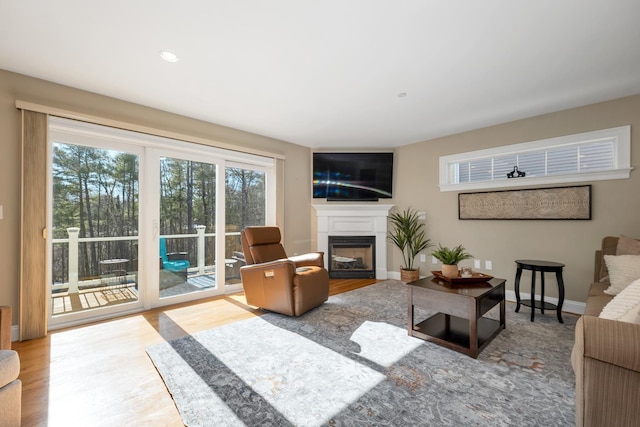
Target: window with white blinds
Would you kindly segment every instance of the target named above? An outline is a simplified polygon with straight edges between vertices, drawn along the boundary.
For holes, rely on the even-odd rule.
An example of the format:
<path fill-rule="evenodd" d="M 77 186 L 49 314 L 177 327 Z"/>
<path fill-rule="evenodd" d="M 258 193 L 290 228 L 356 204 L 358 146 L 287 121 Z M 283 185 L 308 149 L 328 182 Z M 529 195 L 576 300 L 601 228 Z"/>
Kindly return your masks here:
<path fill-rule="evenodd" d="M 630 125 L 614 128 L 481 150 L 440 157 L 440 191 L 451 191 L 548 184 L 629 178 L 630 169 Z M 508 178 L 508 174 L 515 172 L 515 178 Z M 519 177 L 517 172 L 524 176 Z"/>

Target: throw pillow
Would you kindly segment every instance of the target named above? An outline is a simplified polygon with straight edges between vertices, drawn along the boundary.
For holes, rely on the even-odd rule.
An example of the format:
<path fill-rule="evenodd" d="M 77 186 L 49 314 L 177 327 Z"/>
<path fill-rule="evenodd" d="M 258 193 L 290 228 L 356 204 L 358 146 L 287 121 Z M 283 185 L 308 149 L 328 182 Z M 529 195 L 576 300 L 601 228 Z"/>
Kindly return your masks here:
<path fill-rule="evenodd" d="M 624 315 L 617 320 L 622 321 L 630 323 L 640 324 L 640 303 L 635 305 L 635 307 L 631 309 Z"/>
<path fill-rule="evenodd" d="M 631 238 L 621 235 L 619 239 L 617 244 L 616 255 L 640 255 L 640 240 L 635 239 Z"/>
<path fill-rule="evenodd" d="M 604 258 L 609 274 L 610 282 L 610 286 L 604 292 L 610 295 L 617 295 L 632 282 L 640 278 L 640 255 L 619 255 L 615 256 L 611 255 L 605 255 Z"/>
<path fill-rule="evenodd" d="M 640 305 L 640 278 L 630 284 L 610 301 L 603 309 L 599 316 L 601 318 L 624 321 L 631 323 L 640 323 L 639 315 Z"/>

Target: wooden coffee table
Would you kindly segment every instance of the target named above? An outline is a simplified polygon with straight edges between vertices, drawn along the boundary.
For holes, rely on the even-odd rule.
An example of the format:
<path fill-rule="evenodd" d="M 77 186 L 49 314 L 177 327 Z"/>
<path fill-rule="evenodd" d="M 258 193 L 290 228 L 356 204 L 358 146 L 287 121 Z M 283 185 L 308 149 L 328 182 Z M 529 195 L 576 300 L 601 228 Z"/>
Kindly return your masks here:
<path fill-rule="evenodd" d="M 487 282 L 460 284 L 451 284 L 431 276 L 408 284 L 408 331 L 409 335 L 429 341 L 468 355 L 475 358 L 505 326 L 505 279 L 493 278 Z M 430 317 L 416 324 L 414 317 L 414 307 L 419 307 L 436 313 Z M 500 305 L 499 321 L 482 316 L 498 304 Z"/>

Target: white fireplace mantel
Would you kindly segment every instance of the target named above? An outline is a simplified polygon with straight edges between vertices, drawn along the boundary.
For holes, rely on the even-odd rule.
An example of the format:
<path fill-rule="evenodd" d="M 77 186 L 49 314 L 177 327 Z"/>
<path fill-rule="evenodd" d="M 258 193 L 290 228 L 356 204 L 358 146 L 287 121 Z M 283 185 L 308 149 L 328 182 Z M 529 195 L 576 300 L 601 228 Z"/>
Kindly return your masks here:
<path fill-rule="evenodd" d="M 317 215 L 317 250 L 328 254 L 328 236 L 376 236 L 376 279 L 382 280 L 387 278 L 387 222 L 388 212 L 395 205 L 387 204 L 331 203 L 312 205 Z M 328 259 L 325 255 L 325 268 L 328 268 Z"/>

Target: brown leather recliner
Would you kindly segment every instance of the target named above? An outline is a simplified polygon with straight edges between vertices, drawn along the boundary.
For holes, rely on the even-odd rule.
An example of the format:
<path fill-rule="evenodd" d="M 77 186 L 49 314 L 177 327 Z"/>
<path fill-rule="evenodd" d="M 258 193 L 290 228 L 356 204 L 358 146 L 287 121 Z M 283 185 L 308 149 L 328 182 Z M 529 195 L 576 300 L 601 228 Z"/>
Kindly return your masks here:
<path fill-rule="evenodd" d="M 327 271 L 324 267 L 324 255 L 321 251 L 298 256 L 288 257 L 281 243 L 281 234 L 278 227 L 265 226 L 267 227 L 246 227 L 241 233 L 242 246 L 247 266 L 242 266 L 240 270 L 247 303 L 267 310 L 293 316 L 299 316 L 307 311 L 320 305 L 328 299 L 329 289 L 329 276 Z"/>

